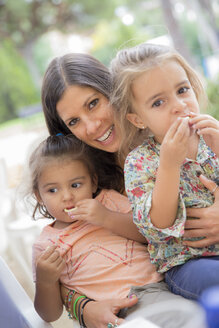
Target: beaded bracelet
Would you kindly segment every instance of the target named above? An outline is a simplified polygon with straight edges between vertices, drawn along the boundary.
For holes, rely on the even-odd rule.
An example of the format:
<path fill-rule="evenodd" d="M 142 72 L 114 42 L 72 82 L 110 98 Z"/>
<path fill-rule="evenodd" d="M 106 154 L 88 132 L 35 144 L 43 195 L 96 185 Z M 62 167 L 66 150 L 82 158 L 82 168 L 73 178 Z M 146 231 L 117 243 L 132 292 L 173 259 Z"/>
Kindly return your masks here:
<path fill-rule="evenodd" d="M 86 296 L 82 295 L 84 296 L 81 296 L 77 297 L 74 303 L 73 308 L 74 317 L 75 317 L 78 322 L 79 320 L 76 314 L 76 305 L 79 300 L 79 299 L 84 298 L 86 298 Z"/>
<path fill-rule="evenodd" d="M 72 310 L 72 299 L 76 292 L 75 290 L 70 290 L 66 296 L 65 299 L 65 304 L 66 310 L 68 313 L 68 315 L 69 319 L 73 319 L 72 313 L 71 308 Z"/>
<path fill-rule="evenodd" d="M 86 299 L 83 304 L 81 308 L 80 315 L 81 323 L 81 327 L 87 328 L 86 327 L 86 326 L 84 322 L 83 314 L 85 306 L 88 302 L 95 301 L 92 299 Z"/>

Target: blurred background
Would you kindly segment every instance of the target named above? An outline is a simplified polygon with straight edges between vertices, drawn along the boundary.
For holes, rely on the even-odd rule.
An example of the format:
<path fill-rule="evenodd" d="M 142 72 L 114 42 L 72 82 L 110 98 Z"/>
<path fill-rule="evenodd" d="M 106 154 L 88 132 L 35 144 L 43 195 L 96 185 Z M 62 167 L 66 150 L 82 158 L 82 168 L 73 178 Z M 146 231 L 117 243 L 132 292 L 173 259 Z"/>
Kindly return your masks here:
<path fill-rule="evenodd" d="M 31 279 L 31 244 L 41 228 L 40 224 L 32 221 L 17 194 L 17 189 L 21 182 L 24 174 L 24 168 L 29 151 L 38 140 L 47 136 L 47 131 L 44 121 L 40 100 L 40 90 L 43 75 L 47 66 L 53 57 L 70 52 L 83 52 L 92 54 L 107 66 L 118 50 L 125 46 L 132 46 L 141 42 L 146 41 L 173 45 L 200 73 L 204 79 L 209 101 L 207 112 L 219 119 L 219 0 L 100 0 L 15 0 L 0 0 L 0 155 L 0 225 L 1 233 L 0 252 L 2 256 L 6 258 L 12 269 L 31 297 L 33 297 L 33 285 Z"/>

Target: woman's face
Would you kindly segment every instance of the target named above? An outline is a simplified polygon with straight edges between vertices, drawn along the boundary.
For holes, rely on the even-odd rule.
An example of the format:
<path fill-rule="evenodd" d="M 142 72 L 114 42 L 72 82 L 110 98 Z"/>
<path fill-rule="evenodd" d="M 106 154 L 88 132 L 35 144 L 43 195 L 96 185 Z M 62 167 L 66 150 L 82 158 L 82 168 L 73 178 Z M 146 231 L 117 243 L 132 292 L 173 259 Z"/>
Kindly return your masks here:
<path fill-rule="evenodd" d="M 115 128 L 114 123 L 113 110 L 109 103 L 108 99 L 104 95 L 92 88 L 74 85 L 67 88 L 62 97 L 56 106 L 58 114 L 60 117 L 75 136 L 87 144 L 95 148 L 110 152 L 114 152 L 118 151 L 121 139 L 119 131 Z"/>

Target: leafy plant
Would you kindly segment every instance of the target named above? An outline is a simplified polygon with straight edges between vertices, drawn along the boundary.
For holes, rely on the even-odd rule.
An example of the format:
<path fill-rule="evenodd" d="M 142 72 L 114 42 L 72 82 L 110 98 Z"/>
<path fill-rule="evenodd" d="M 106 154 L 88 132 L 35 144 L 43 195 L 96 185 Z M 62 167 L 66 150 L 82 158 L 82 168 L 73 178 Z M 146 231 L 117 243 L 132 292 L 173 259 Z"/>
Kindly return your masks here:
<path fill-rule="evenodd" d="M 20 55 L 15 49 L 12 43 L 8 40 L 4 40 L 1 45 L 0 50 L 0 86 L 1 84 L 0 93 L 0 122 L 3 122 L 13 118 L 18 117 L 19 109 L 25 106 L 39 102 L 39 95 L 32 81 L 32 79 L 25 63 L 23 59 Z"/>
<path fill-rule="evenodd" d="M 207 112 L 218 120 L 219 120 L 219 82 L 219 76 L 217 80 L 209 80 L 207 84 L 207 93 L 209 100 L 209 105 L 207 111 Z"/>

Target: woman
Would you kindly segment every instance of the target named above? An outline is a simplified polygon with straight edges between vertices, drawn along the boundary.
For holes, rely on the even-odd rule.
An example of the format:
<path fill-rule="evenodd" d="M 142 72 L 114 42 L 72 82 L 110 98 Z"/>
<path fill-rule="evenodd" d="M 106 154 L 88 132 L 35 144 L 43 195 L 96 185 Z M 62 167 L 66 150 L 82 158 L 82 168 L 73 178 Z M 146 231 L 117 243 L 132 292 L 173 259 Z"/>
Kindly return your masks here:
<path fill-rule="evenodd" d="M 42 89 L 42 98 L 43 108 L 48 129 L 51 135 L 58 133 L 68 134 L 73 133 L 76 138 L 80 139 L 89 145 L 107 152 L 116 154 L 114 160 L 117 160 L 117 153 L 120 143 L 120 132 L 119 128 L 114 121 L 113 109 L 109 103 L 109 97 L 111 89 L 111 81 L 109 72 L 107 68 L 94 58 L 85 54 L 71 54 L 56 58 L 52 61 L 47 70 L 44 77 Z M 200 209 L 192 209 L 188 211 L 188 215 L 201 218 L 197 222 L 187 223 L 187 230 L 184 237 L 205 237 L 200 245 L 200 241 L 192 242 L 193 246 L 200 246 L 209 245 L 219 241 L 219 221 L 218 212 L 219 206 L 218 201 L 214 205 L 208 208 Z M 117 320 L 116 314 L 123 308 L 135 305 L 136 299 L 117 299 L 98 302 L 89 302 L 84 309 L 84 321 L 88 328 L 107 327 L 108 323 L 123 323 L 122 319 Z M 122 225 L 113 224 L 106 227 L 120 234 Z M 63 289 L 63 299 L 68 291 Z M 167 293 L 164 297 L 168 298 Z M 139 144 L 141 137 L 139 136 Z"/>

